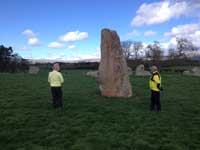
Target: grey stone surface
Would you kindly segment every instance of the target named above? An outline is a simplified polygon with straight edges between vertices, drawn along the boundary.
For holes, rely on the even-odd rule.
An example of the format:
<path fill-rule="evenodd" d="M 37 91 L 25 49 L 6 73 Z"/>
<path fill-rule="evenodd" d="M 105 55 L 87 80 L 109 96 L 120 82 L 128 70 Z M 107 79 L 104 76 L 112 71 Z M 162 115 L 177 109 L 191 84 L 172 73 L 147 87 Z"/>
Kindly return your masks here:
<path fill-rule="evenodd" d="M 98 71 L 89 71 L 85 74 L 88 76 L 96 78 L 98 77 Z"/>
<path fill-rule="evenodd" d="M 145 70 L 145 68 L 143 64 L 142 64 L 138 66 L 137 66 L 135 71 L 135 75 L 140 76 L 149 76 L 152 74 L 150 72 Z"/>
<path fill-rule="evenodd" d="M 200 76 L 200 67 L 195 67 L 190 70 L 184 71 L 183 74 L 186 75 L 196 76 Z"/>
<path fill-rule="evenodd" d="M 38 73 L 40 69 L 39 67 L 34 66 L 30 66 L 29 69 L 29 74 L 38 74 Z"/>
<path fill-rule="evenodd" d="M 103 29 L 101 32 L 101 60 L 98 71 L 99 72 L 98 77 L 98 81 L 102 96 L 113 97 L 128 97 L 132 96 L 132 87 L 129 80 L 129 76 L 127 64 L 125 59 L 123 55 L 122 49 L 120 44 L 120 40 L 118 35 L 115 31 L 107 29 Z"/>

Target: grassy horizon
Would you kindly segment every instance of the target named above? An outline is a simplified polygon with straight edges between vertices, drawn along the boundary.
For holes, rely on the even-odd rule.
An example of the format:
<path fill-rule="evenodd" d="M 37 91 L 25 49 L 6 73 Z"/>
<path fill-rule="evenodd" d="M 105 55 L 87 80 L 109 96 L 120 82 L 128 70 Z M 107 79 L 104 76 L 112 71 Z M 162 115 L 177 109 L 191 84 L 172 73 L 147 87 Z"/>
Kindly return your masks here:
<path fill-rule="evenodd" d="M 162 73 L 162 78 L 164 90 L 161 96 L 162 112 L 158 113 L 149 111 L 150 97 L 150 92 L 148 86 L 149 77 L 137 77 L 133 75 L 130 78 L 133 89 L 133 96 L 127 99 L 121 98 L 111 98 L 101 97 L 95 79 L 85 76 L 86 70 L 71 70 L 63 72 L 65 82 L 63 88 L 63 95 L 64 109 L 55 109 L 52 107 L 51 94 L 47 80 L 48 72 L 42 70 L 38 75 L 20 74 L 0 74 L 0 147 L 6 150 L 86 150 L 173 150 L 196 150 L 200 149 L 200 100 L 199 96 L 200 82 L 200 77 L 185 76 L 173 73 Z"/>

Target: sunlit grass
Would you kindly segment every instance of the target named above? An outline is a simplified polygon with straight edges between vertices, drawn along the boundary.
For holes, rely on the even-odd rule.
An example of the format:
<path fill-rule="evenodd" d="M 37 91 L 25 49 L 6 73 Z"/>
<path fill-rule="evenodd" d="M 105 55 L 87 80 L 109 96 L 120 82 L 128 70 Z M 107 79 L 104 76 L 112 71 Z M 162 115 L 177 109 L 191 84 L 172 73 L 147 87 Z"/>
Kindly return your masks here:
<path fill-rule="evenodd" d="M 38 75 L 18 74 L 0 74 L 0 148 L 6 150 L 63 150 L 159 150 L 196 150 L 200 149 L 200 92 L 200 78 L 196 77 L 184 76 L 180 74 L 162 74 L 162 78 L 164 90 L 161 97 L 162 113 L 149 112 L 149 105 L 150 101 L 148 85 L 149 77 L 141 77 L 131 76 L 131 80 L 133 88 L 133 97 L 127 99 L 119 98 L 111 98 L 101 97 L 95 79 L 85 76 L 85 70 L 72 70 L 63 72 L 65 83 L 63 87 L 63 91 L 64 109 L 53 109 L 51 102 L 51 97 L 47 78 L 48 72 L 42 72 Z"/>

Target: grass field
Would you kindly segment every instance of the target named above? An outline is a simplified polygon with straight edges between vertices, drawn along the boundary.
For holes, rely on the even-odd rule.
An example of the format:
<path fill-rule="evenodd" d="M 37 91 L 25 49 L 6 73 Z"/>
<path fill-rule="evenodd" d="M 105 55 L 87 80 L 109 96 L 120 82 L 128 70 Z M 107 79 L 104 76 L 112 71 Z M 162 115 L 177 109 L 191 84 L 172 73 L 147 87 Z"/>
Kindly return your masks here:
<path fill-rule="evenodd" d="M 149 100 L 148 77 L 141 77 L 131 76 L 131 80 L 133 88 L 133 97 L 128 99 L 118 98 L 109 98 L 101 97 L 95 79 L 87 77 L 85 75 L 86 70 L 72 70 L 63 73 L 65 79 L 65 83 L 63 88 L 64 104 L 64 109 L 53 109 L 51 102 L 51 97 L 47 80 L 48 72 L 42 72 L 38 75 L 18 74 L 0 74 L 0 149 L 3 150 L 200 150 L 200 77 L 195 77 L 183 76 L 179 74 L 162 73 L 162 78 L 164 90 L 161 97 L 162 113 L 152 112 L 149 111 Z"/>

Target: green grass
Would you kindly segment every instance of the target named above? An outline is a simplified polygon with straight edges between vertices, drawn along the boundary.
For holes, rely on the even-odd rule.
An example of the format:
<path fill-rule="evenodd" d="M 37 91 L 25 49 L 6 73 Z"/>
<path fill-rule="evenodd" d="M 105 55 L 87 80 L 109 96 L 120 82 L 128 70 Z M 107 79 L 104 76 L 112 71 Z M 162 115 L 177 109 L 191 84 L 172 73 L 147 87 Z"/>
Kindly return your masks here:
<path fill-rule="evenodd" d="M 72 70 L 64 73 L 65 83 L 63 89 L 64 105 L 64 109 L 54 109 L 52 106 L 50 91 L 47 81 L 48 72 L 42 72 L 38 75 L 18 74 L 0 74 L 0 149 L 5 150 L 200 150 L 200 78 L 196 77 L 184 76 L 180 74 L 162 74 L 162 78 L 164 90 L 161 97 L 162 113 L 149 112 L 150 94 L 148 87 L 148 77 L 141 77 L 131 76 L 131 80 L 133 88 L 133 97 L 127 99 L 119 98 L 111 98 L 101 97 L 95 79 L 85 76 L 85 70 Z"/>

